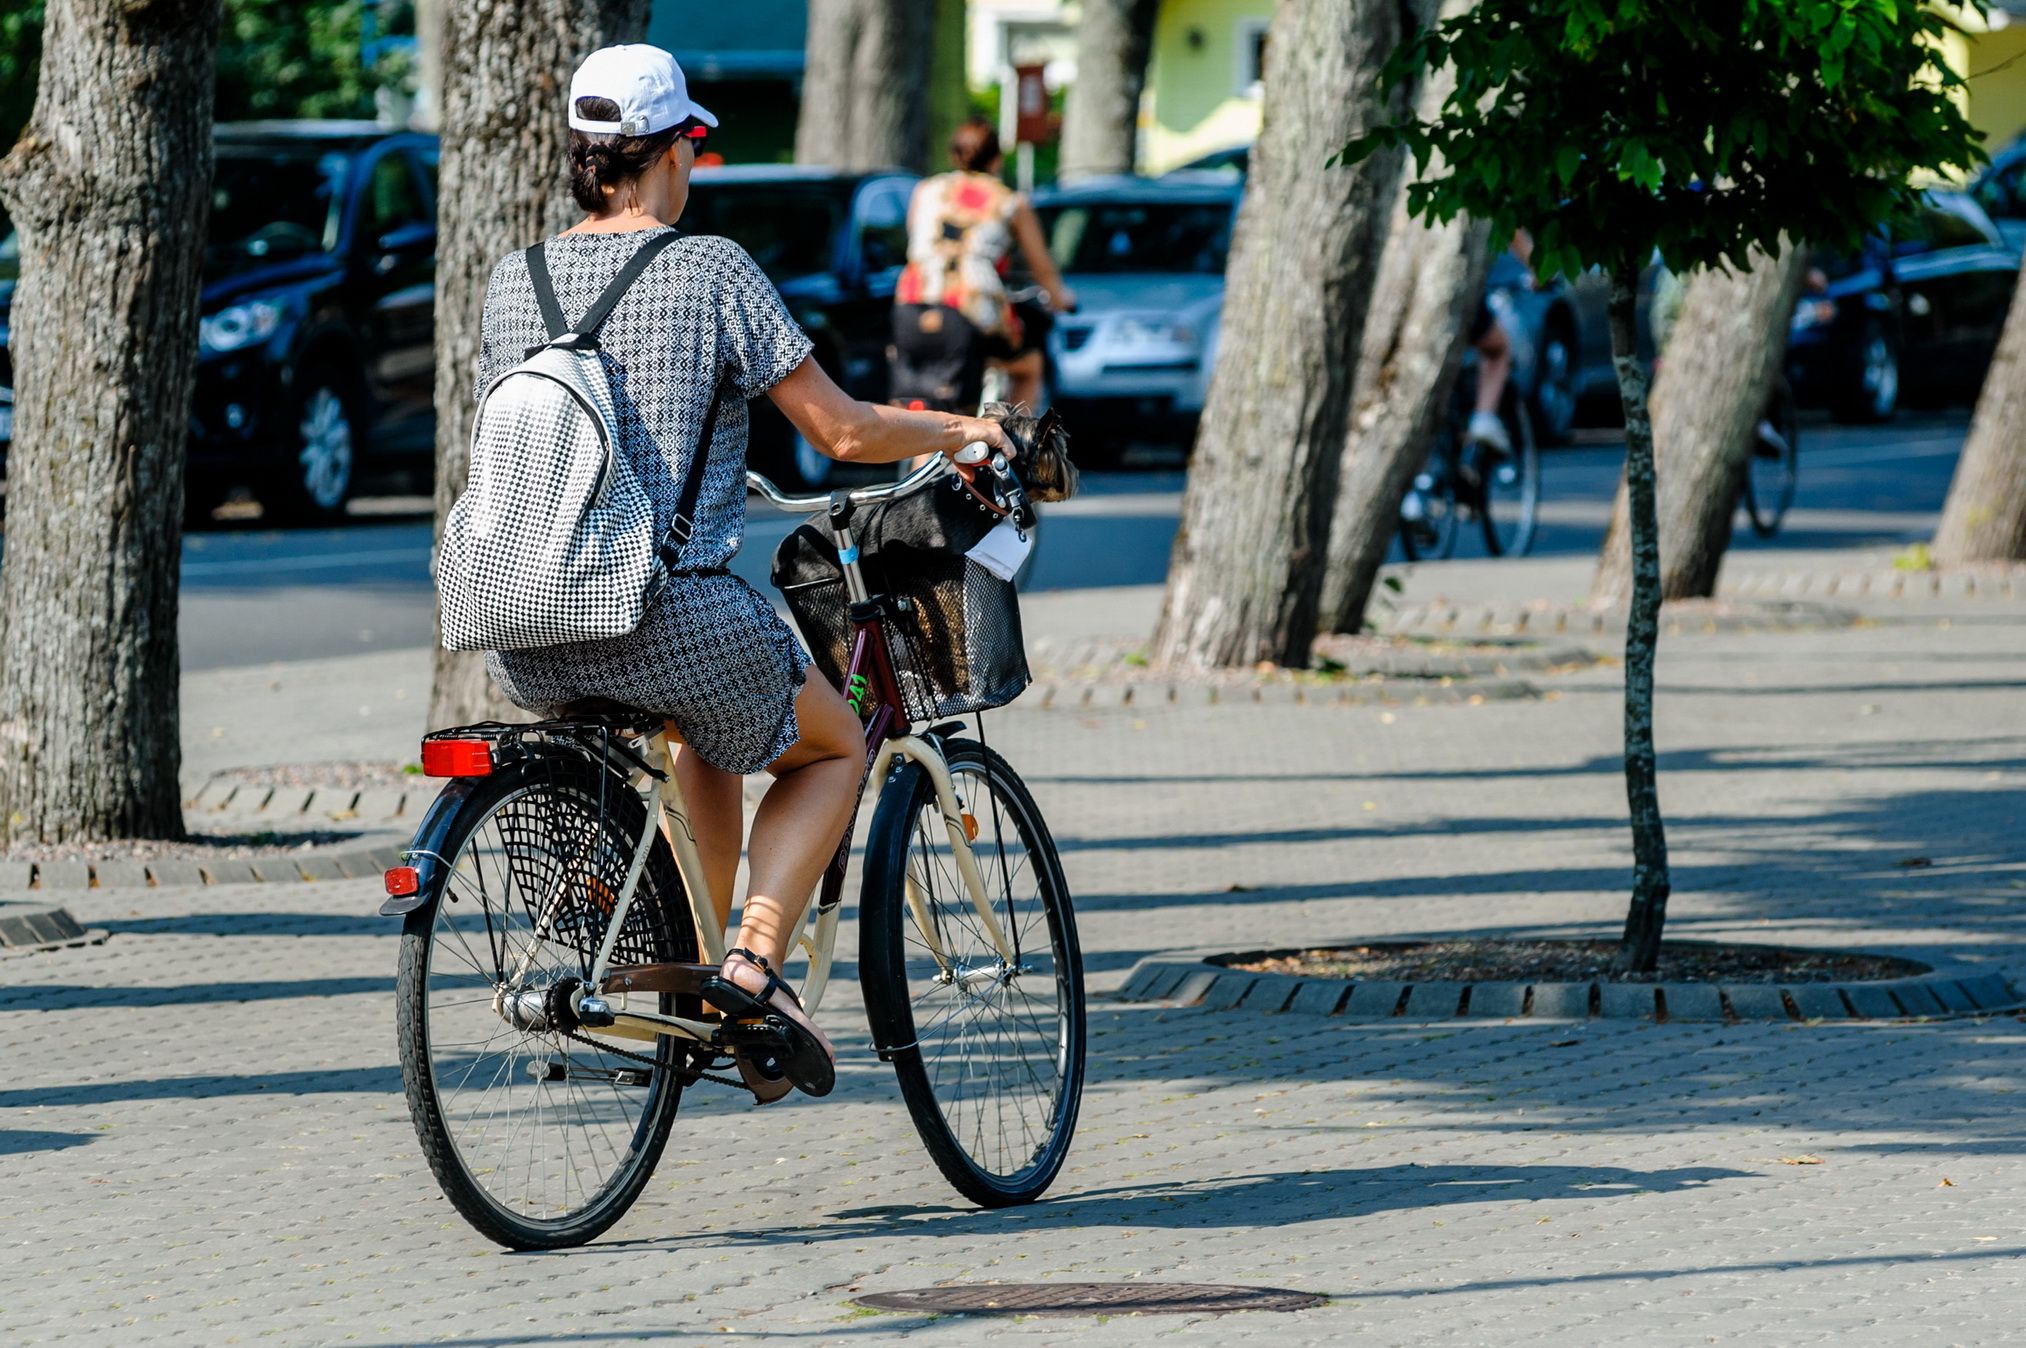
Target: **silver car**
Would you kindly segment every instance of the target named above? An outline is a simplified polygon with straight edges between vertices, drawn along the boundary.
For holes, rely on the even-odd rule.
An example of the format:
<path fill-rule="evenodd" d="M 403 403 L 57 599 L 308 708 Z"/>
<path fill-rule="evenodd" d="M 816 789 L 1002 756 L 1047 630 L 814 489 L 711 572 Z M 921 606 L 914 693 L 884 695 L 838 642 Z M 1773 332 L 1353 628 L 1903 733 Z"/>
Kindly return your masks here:
<path fill-rule="evenodd" d="M 1053 399 L 1078 432 L 1078 460 L 1095 466 L 1115 457 L 1129 439 L 1189 438 L 1201 412 L 1216 349 L 1231 228 L 1243 185 L 1228 178 L 1171 176 L 1157 180 L 1123 176 L 1096 179 L 1039 194 L 1034 202 L 1054 257 L 1078 299 L 1078 312 L 1057 318 L 1048 342 Z"/>

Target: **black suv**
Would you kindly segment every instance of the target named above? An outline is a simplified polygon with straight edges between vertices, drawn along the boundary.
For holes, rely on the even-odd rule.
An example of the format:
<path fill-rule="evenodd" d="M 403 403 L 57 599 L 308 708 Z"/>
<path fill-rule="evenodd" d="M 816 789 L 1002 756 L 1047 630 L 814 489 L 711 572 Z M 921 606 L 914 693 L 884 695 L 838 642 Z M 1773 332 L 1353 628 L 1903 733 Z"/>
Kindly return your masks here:
<path fill-rule="evenodd" d="M 232 484 L 251 485 L 273 515 L 308 521 L 340 516 L 359 476 L 369 469 L 408 463 L 427 473 L 433 447 L 434 225 L 435 140 L 367 123 L 306 121 L 220 125 L 216 132 L 216 162 L 201 302 L 200 349 L 189 446 L 188 491 L 192 513 L 202 516 Z M 0 246 L 0 346 L 17 268 L 11 235 Z M 0 415 L 0 449 L 11 437 L 11 416 Z M 12 383 L 0 351 L 0 387 Z"/>
<path fill-rule="evenodd" d="M 777 286 L 794 318 L 814 340 L 816 360 L 849 395 L 876 403 L 886 400 L 893 293 L 906 256 L 906 212 L 916 177 L 897 171 L 855 173 L 781 166 L 698 169 L 680 228 L 688 233 L 724 235 L 744 247 Z M 815 488 L 827 484 L 834 463 L 817 451 L 763 398 L 753 402 L 750 459 L 755 469 L 783 483 Z"/>

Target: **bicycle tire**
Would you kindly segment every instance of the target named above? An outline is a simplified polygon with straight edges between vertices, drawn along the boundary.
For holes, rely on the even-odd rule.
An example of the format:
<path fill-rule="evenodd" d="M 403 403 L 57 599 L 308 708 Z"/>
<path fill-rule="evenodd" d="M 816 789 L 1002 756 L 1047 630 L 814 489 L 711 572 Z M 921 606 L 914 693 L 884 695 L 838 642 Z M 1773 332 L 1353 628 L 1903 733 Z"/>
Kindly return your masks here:
<path fill-rule="evenodd" d="M 1016 972 L 1010 975 L 984 936 L 948 855 L 947 835 L 931 776 L 911 762 L 882 791 L 868 839 L 861 905 L 861 982 L 875 1042 L 891 1060 L 915 1128 L 939 1170 L 958 1192 L 985 1208 L 1017 1205 L 1038 1199 L 1060 1173 L 1074 1133 L 1085 1073 L 1085 999 L 1080 952 L 1069 895 L 1052 838 L 1027 789 L 1003 758 L 973 740 L 951 740 L 943 747 L 953 781 L 977 824 L 977 855 L 996 913 L 1015 948 Z M 1012 1117 L 1024 1135 L 1010 1144 L 985 1138 L 989 1119 L 1005 1125 L 1012 1092 L 997 1089 L 1002 1079 L 1024 1092 L 1026 1085 L 1005 1068 L 1010 1057 L 1039 1089 L 1032 1105 L 1011 1099 Z M 1001 1008 L 1013 1015 L 990 1025 L 992 1061 L 982 1066 L 967 1054 L 950 1063 L 952 1048 L 987 1047 L 983 1021 Z M 916 912 L 926 910 L 952 967 L 939 966 L 922 937 Z M 1037 916 L 1047 936 L 1047 980 L 1031 979 L 1042 956 L 1033 940 Z M 1022 871 L 1034 881 L 1031 902 L 1016 897 Z M 907 893 L 911 879 L 923 903 L 918 911 Z M 1049 1001 L 1028 994 L 1028 986 L 1044 987 Z M 925 1023 L 916 1018 L 918 1003 L 932 1011 Z M 990 816 L 978 806 L 981 795 L 991 798 Z M 1008 849 L 1025 854 L 1016 865 Z"/>
<path fill-rule="evenodd" d="M 424 900 L 405 920 L 397 986 L 397 1038 L 407 1100 L 424 1155 L 445 1196 L 479 1233 L 508 1249 L 552 1249 L 584 1244 L 620 1220 L 647 1184 L 667 1142 L 681 1098 L 684 1050 L 675 1040 L 627 1041 L 626 1052 L 655 1059 L 652 1068 L 556 1033 L 524 1029 L 505 1018 L 492 995 L 529 944 L 586 976 L 609 921 L 609 898 L 621 885 L 645 816 L 644 802 L 623 780 L 579 754 L 539 751 L 476 782 L 443 836 Z M 693 962 L 697 943 L 682 898 L 681 883 L 663 838 L 655 837 L 614 962 Z M 560 1202 L 500 1191 L 525 1145 L 528 1185 L 561 1169 Z M 513 945 L 515 919 L 528 931 L 531 893 L 546 893 L 554 939 Z M 580 1157 L 597 1166 L 602 1140 L 611 1168 L 593 1183 L 576 1173 L 577 1203 L 569 1194 Z M 655 993 L 654 1010 L 696 1013 L 688 1000 Z M 468 1082 L 491 1071 L 480 1099 L 465 1099 Z M 444 1079 L 463 1057 L 472 1060 L 453 1090 Z M 647 1072 L 647 1082 L 630 1085 L 603 1073 Z M 629 1093 L 638 1091 L 639 1108 L 629 1112 Z"/>
<path fill-rule="evenodd" d="M 1513 386 L 1508 384 L 1501 402 L 1500 414 L 1512 446 L 1511 462 L 1498 462 L 1506 457 L 1476 445 L 1479 486 L 1479 516 L 1486 548 L 1491 556 L 1525 556 L 1530 550 L 1536 537 L 1541 489 L 1541 463 L 1538 443 L 1531 414 Z M 1497 496 L 1494 485 L 1511 487 L 1510 499 Z"/>
<path fill-rule="evenodd" d="M 1770 423 L 1778 438 L 1778 444 L 1768 443 L 1755 429 L 1740 491 L 1749 521 L 1757 538 L 1771 538 L 1777 534 L 1792 503 L 1798 483 L 1798 419 L 1790 390 L 1783 379 L 1776 382 L 1763 422 Z"/>
<path fill-rule="evenodd" d="M 1457 501 L 1456 482 L 1447 445 L 1439 444 L 1432 448 L 1422 468 L 1409 487 L 1408 499 L 1418 502 L 1419 514 L 1411 514 L 1405 501 L 1397 530 L 1404 559 L 1410 561 L 1446 559 L 1454 553 L 1457 531 Z"/>

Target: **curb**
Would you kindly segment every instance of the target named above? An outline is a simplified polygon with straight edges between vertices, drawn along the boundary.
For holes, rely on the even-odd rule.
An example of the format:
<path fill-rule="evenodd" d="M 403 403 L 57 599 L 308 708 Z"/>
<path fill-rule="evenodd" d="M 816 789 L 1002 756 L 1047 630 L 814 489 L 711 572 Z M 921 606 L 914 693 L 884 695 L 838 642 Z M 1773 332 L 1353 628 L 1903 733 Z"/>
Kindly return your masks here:
<path fill-rule="evenodd" d="M 1377 981 L 1322 979 L 1230 969 L 1228 963 L 1285 952 L 1203 950 L 1164 953 L 1140 960 L 1116 995 L 1120 1000 L 1368 1021 L 1399 1019 L 1407 1021 L 1520 1019 L 1578 1021 L 1596 1018 L 1680 1022 L 1886 1020 L 2015 1010 L 2026 1002 L 1999 973 L 1968 963 L 1929 966 L 1926 973 L 1895 979 L 1839 983 L 1680 983 Z M 1393 943 L 1348 939 L 1307 943 L 1302 949 Z"/>
<path fill-rule="evenodd" d="M 8 905 L 7 909 L 0 909 L 0 958 L 103 943 L 109 938 L 109 930 L 102 928 L 84 929 L 64 908 L 49 906 L 19 907 Z"/>
<path fill-rule="evenodd" d="M 1596 610 L 1582 605 L 1436 602 L 1406 607 L 1379 619 L 1376 626 L 1388 636 L 1415 635 L 1464 640 L 1492 637 L 1618 636 L 1625 631 L 1625 611 L 1616 609 Z M 1698 607 L 1662 606 L 1659 629 L 1664 636 L 1820 631 L 1856 626 L 1863 620 L 1857 611 L 1820 603 L 1785 600 L 1724 600 L 1729 611 L 1703 611 Z"/>
<path fill-rule="evenodd" d="M 1816 596 L 1848 602 L 1855 599 L 1905 601 L 1932 599 L 1955 600 L 2006 600 L 2026 598 L 2026 566 L 1998 564 L 1933 571 L 1905 571 L 1894 569 L 1807 572 L 1795 571 L 1746 572 L 1719 586 L 1719 594 L 1744 598 L 1792 598 Z"/>
<path fill-rule="evenodd" d="M 402 844 L 388 842 L 375 845 L 231 859 L 192 858 L 84 860 L 42 862 L 0 861 L 0 905 L 28 901 L 31 895 L 96 889 L 261 883 L 300 883 L 344 879 L 378 879 L 387 868 L 401 864 Z"/>
<path fill-rule="evenodd" d="M 1131 707 L 1280 706 L 1335 706 L 1465 704 L 1536 699 L 1540 690 L 1524 680 L 1459 678 L 1424 679 L 1375 677 L 1370 680 L 1310 683 L 1291 681 L 1240 684 L 1172 683 L 1156 678 L 1115 682 L 1035 682 L 1019 704 L 1031 710 L 1054 711 L 1103 710 Z"/>

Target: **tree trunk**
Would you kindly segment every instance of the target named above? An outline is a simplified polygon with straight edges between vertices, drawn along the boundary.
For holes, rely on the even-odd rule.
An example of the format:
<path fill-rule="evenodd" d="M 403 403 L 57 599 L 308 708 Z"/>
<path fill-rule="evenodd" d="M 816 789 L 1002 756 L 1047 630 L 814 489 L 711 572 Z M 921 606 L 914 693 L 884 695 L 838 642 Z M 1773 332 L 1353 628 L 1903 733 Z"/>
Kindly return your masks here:
<path fill-rule="evenodd" d="M 1649 415 L 1646 372 L 1636 353 L 1636 286 L 1640 268 L 1638 260 L 1628 259 L 1611 270 L 1608 316 L 1615 368 L 1625 414 L 1627 484 L 1629 503 L 1632 587 L 1625 648 L 1624 763 L 1635 862 L 1633 890 L 1622 942 L 1612 961 L 1612 971 L 1650 971 L 1655 967 L 1671 888 L 1664 828 L 1659 804 L 1653 726 L 1654 675 L 1661 596 L 1653 430 Z"/>
<path fill-rule="evenodd" d="M 1933 547 L 1934 562 L 1946 566 L 1983 562 L 2026 560 L 2026 305 L 2016 292 L 1994 360 L 1986 376 L 1969 435 L 1957 465 Z"/>
<path fill-rule="evenodd" d="M 1373 585 L 1396 532 L 1400 507 L 1449 399 L 1460 363 L 1467 324 L 1480 298 L 1489 260 L 1486 228 L 1459 217 L 1441 225 L 1425 225 L 1409 214 L 1406 197 L 1411 178 L 1403 176 L 1398 188 L 1370 300 L 1354 382 L 1348 432 L 1343 447 L 1336 504 L 1331 519 L 1319 621 L 1322 629 L 1353 634 L 1362 628 Z M 1448 68 L 1424 83 L 1416 103 L 1422 119 L 1437 117 L 1455 83 Z M 1424 2 L 1416 22 L 1432 22 L 1436 12 Z M 1469 4 L 1451 2 L 1443 13 L 1463 12 Z"/>
<path fill-rule="evenodd" d="M 1380 98 L 1379 65 L 1402 37 L 1400 7 L 1377 0 L 1348 0 L 1337 4 L 1283 4 L 1272 19 L 1262 132 L 1254 151 L 1229 265 L 1218 360 L 1191 465 L 1161 621 L 1153 642 L 1157 660 L 1193 667 L 1243 666 L 1262 660 L 1304 666 L 1316 628 L 1328 535 L 1348 421 L 1352 379 L 1383 230 L 1399 175 L 1398 159 L 1378 155 L 1352 168 L 1326 162 L 1352 136 L 1403 111 L 1404 98 Z"/>
<path fill-rule="evenodd" d="M 1755 433 L 1785 355 L 1788 324 L 1803 272 L 1803 249 L 1788 245 L 1777 259 L 1755 249 L 1747 271 L 1706 271 L 1693 277 L 1655 382 L 1652 403 L 1658 474 L 1658 513 L 1663 600 L 1712 596 L 1737 509 Z M 1622 604 L 1631 590 L 1628 497 L 1622 480 L 1593 581 L 1592 603 Z"/>
<path fill-rule="evenodd" d="M 1132 173 L 1136 163 L 1138 118 L 1159 0 L 1085 0 L 1077 31 L 1077 76 L 1067 93 L 1064 112 L 1059 177 L 1064 183 L 1095 175 Z"/>
<path fill-rule="evenodd" d="M 17 396 L 0 598 L 7 630 L 0 668 L 0 828 L 9 842 L 182 836 L 177 618 L 183 476 L 198 334 L 200 271 L 210 195 L 212 110 L 220 0 L 49 0 L 36 103 L 30 124 L 0 167 L 0 195 L 20 232 L 20 277 L 11 315 L 11 350 Z"/>
<path fill-rule="evenodd" d="M 448 511 L 465 487 L 482 305 L 491 270 L 501 256 L 556 232 L 580 215 L 568 192 L 564 168 L 568 132 L 565 103 L 570 76 L 586 54 L 606 44 L 639 40 L 645 28 L 648 0 L 468 0 L 443 6 L 444 89 L 436 310 L 436 526 L 439 537 Z M 495 717 L 523 718 L 494 689 L 478 654 L 437 649 L 429 724 L 440 727 Z"/>
<path fill-rule="evenodd" d="M 964 0 L 933 0 L 933 35 L 929 65 L 929 87 L 926 99 L 926 140 L 923 149 L 923 164 L 939 166 L 946 161 L 947 147 L 956 129 L 972 113 L 966 64 L 968 6 Z"/>
<path fill-rule="evenodd" d="M 933 17 L 928 0 L 811 0 L 807 27 L 805 72 L 795 148 L 796 162 L 852 170 L 898 167 L 920 171 L 926 164 L 929 76 L 933 43 Z"/>

